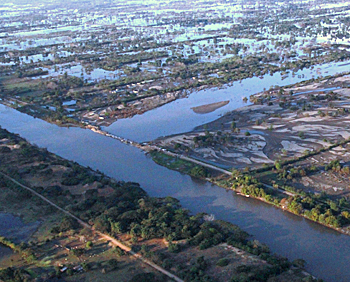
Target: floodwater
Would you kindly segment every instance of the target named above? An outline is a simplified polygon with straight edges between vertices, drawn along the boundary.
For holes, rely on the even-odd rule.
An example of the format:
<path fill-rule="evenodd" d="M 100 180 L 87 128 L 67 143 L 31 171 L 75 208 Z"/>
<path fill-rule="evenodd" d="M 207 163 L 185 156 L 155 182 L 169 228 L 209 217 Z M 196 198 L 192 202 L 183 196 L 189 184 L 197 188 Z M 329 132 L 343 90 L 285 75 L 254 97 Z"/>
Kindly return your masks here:
<path fill-rule="evenodd" d="M 0 212 L 0 236 L 3 236 L 12 240 L 13 242 L 18 243 L 23 242 L 28 240 L 32 234 L 33 234 L 40 224 L 40 222 L 39 221 L 28 223 L 24 223 L 21 218 L 12 214 Z"/>
<path fill-rule="evenodd" d="M 105 130 L 119 136 L 140 142 L 153 140 L 159 137 L 192 131 L 196 127 L 212 121 L 218 118 L 228 112 L 246 105 L 243 98 L 270 88 L 275 85 L 284 86 L 323 75 L 331 75 L 349 70 L 347 65 L 343 62 L 329 63 L 322 65 L 317 65 L 312 69 L 306 69 L 296 72 L 295 75 L 290 74 L 286 79 L 279 72 L 272 75 L 265 75 L 262 79 L 257 77 L 249 78 L 220 89 L 214 88 L 198 91 L 191 94 L 186 98 L 180 99 L 140 115 L 136 115 L 132 118 L 122 119 L 118 120 L 108 127 L 104 127 Z M 230 101 L 227 105 L 205 115 L 196 113 L 190 108 L 222 101 Z"/>
<path fill-rule="evenodd" d="M 2 245 L 0 245 L 0 267 L 2 267 L 1 264 L 2 261 L 5 260 L 13 254 L 13 253 L 12 249 L 9 248 Z"/>
<path fill-rule="evenodd" d="M 115 140 L 95 133 L 89 130 L 78 128 L 62 128 L 34 118 L 4 106 L 0 104 L 0 125 L 12 132 L 19 134 L 30 142 L 46 148 L 50 151 L 68 159 L 73 160 L 83 165 L 99 170 L 112 177 L 121 180 L 138 182 L 150 195 L 159 197 L 172 196 L 179 199 L 184 207 L 188 208 L 192 213 L 205 212 L 213 214 L 216 218 L 228 221 L 236 224 L 251 234 L 257 239 L 269 245 L 272 251 L 290 259 L 303 258 L 308 262 L 307 270 L 318 277 L 330 281 L 349 281 L 350 271 L 348 264 L 350 260 L 350 236 L 343 235 L 331 229 L 288 213 L 269 205 L 256 200 L 239 196 L 232 192 L 168 169 L 154 163 L 151 159 L 138 149 L 121 143 Z"/>

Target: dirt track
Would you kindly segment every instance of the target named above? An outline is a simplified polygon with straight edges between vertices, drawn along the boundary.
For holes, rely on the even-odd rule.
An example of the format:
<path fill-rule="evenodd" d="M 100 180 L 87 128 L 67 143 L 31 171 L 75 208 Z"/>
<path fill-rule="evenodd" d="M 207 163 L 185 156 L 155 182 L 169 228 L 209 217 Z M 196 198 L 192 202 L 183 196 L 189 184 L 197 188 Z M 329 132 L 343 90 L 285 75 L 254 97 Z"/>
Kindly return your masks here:
<path fill-rule="evenodd" d="M 136 258 L 142 260 L 146 264 L 147 264 L 158 271 L 164 274 L 170 278 L 178 282 L 185 282 L 175 275 L 169 272 L 163 268 L 148 260 L 143 257 L 139 254 L 135 253 L 131 248 L 123 244 L 123 243 L 108 235 L 96 230 L 90 225 L 57 205 L 45 197 L 35 191 L 29 187 L 22 184 L 17 181 L 4 173 L 0 172 L 0 175 L 4 177 L 23 188 L 29 191 L 43 200 L 52 206 L 64 213 L 68 216 L 76 220 L 84 227 L 94 231 L 96 234 L 112 243 L 115 246 L 117 246 Z"/>

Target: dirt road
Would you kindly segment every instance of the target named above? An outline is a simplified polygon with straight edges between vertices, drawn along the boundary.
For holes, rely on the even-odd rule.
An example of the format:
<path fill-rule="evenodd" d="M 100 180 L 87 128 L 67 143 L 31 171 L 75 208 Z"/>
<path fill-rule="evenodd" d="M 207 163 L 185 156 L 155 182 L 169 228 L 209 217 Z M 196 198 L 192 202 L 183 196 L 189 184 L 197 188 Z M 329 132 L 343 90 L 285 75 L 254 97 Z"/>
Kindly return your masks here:
<path fill-rule="evenodd" d="M 175 275 L 169 272 L 156 264 L 136 253 L 128 246 L 108 235 L 96 230 L 90 225 L 72 214 L 66 210 L 60 207 L 45 197 L 35 191 L 29 187 L 22 184 L 17 181 L 4 173 L 0 172 L 0 175 L 11 181 L 24 189 L 28 190 L 35 195 L 39 197 L 44 201 L 64 213 L 68 216 L 78 221 L 82 226 L 91 230 L 97 234 L 102 238 L 110 242 L 115 246 L 117 246 L 136 258 L 139 259 L 148 265 L 172 279 L 177 282 L 185 282 Z"/>

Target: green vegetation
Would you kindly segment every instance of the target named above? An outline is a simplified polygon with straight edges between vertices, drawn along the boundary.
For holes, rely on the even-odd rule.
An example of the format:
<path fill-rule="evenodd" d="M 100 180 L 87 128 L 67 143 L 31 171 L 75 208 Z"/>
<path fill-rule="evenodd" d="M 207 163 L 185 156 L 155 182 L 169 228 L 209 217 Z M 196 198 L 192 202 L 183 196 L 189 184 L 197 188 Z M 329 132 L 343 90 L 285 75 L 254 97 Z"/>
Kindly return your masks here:
<path fill-rule="evenodd" d="M 199 8 L 192 11 L 177 1 L 170 1 L 164 10 L 157 3 L 121 1 L 116 4 L 97 1 L 86 7 L 78 3 L 32 4 L 27 7 L 17 3 L 7 9 L 16 11 L 13 16 L 11 11 L 1 25 L 3 46 L 0 51 L 0 98 L 2 102 L 22 112 L 64 126 L 106 125 L 117 119 L 139 114 L 163 104 L 189 95 L 193 91 L 207 87 L 218 87 L 249 78 L 262 78 L 279 73 L 285 78 L 302 70 L 330 62 L 347 62 L 350 58 L 348 46 L 350 20 L 345 16 L 350 9 L 345 5 L 326 8 L 332 1 L 317 0 L 312 10 L 306 1 L 292 2 L 282 6 L 273 1 L 264 1 L 264 9 L 249 3 L 238 17 L 235 5 L 226 5 L 224 13 L 217 13 L 218 2 L 209 0 L 202 3 L 195 3 Z M 269 261 L 272 265 L 263 269 L 246 266 L 239 267 L 232 281 L 265 281 L 271 276 L 287 269 L 288 263 L 270 256 L 263 247 L 255 245 L 235 227 L 224 227 L 222 222 L 205 222 L 203 215 L 192 215 L 173 198 L 160 199 L 149 197 L 138 184 L 112 180 L 103 174 L 56 157 L 2 131 L 5 138 L 21 146 L 18 150 L 6 145 L 0 147 L 0 154 L 4 155 L 0 170 L 87 221 L 97 229 L 115 236 L 125 236 L 136 251 L 140 240 L 164 239 L 169 243 L 167 251 L 173 255 L 195 246 L 204 250 L 225 242 L 244 249 Z M 290 211 L 335 228 L 346 227 L 350 219 L 348 202 L 344 199 L 335 199 L 324 194 L 317 195 L 293 188 L 289 182 L 322 170 L 344 176 L 349 176 L 349 168 L 337 160 L 313 168 L 298 163 L 350 141 L 333 142 L 328 148 L 305 150 L 304 155 L 288 160 L 288 151 L 282 150 L 283 156 L 274 163 L 253 171 L 247 166 L 243 173 L 235 173 L 232 179 L 213 180 L 242 194 L 259 198 Z M 301 113 L 315 108 L 321 118 L 329 118 L 349 114 L 346 108 L 333 110 L 341 95 L 332 91 L 311 96 L 306 101 L 292 102 L 294 90 L 277 87 L 264 96 L 251 98 L 252 103 L 278 107 Z M 35 219 L 41 214 L 52 215 L 52 208 L 4 177 L 0 177 L 3 199 L 12 205 L 11 211 L 21 207 Z M 227 131 L 207 132 L 194 138 L 194 145 L 175 144 L 175 148 L 188 155 L 191 149 L 213 146 L 238 146 L 245 142 L 255 142 L 252 130 L 245 130 L 244 137 L 233 138 Z M 202 166 L 154 152 L 152 156 L 157 163 L 202 179 L 216 176 Z M 189 268 L 177 269 L 187 281 L 211 281 L 206 272 L 210 266 L 205 257 L 198 257 Z M 80 232 L 77 223 L 68 218 L 64 218 L 50 229 L 50 238 L 60 238 L 62 234 Z M 95 242 L 88 241 L 68 253 L 75 258 L 84 256 L 95 247 Z M 170 256 L 163 259 L 145 247 L 142 252 L 173 271 L 175 267 Z M 5 279 L 20 279 L 26 273 L 10 268 L 4 271 Z M 119 268 L 119 263 L 110 259 L 101 265 L 106 273 Z M 254 121 L 274 134 L 277 129 L 266 120 L 259 118 Z M 159 280 L 154 274 L 135 275 L 133 281 Z M 231 133 L 240 133 L 239 123 L 231 119 L 227 125 Z M 317 101 L 327 102 L 327 111 L 314 106 Z M 307 130 L 298 132 L 298 139 L 307 141 Z M 228 260 L 223 259 L 217 262 L 222 267 L 227 267 Z M 273 178 L 269 186 L 262 183 L 267 177 Z M 18 252 L 25 253 L 25 249 L 12 245 Z M 70 266 L 66 271 L 68 277 L 74 273 Z M 316 70 L 317 76 L 324 72 L 322 67 Z M 279 112 L 268 117 L 282 118 Z M 313 83 L 326 78 L 312 78 Z M 3 243 L 14 244 L 3 237 Z M 117 249 L 114 254 L 122 256 L 122 252 Z M 29 25 L 17 24 L 19 19 Z M 66 13 L 62 21 L 61 13 L 64 9 Z M 58 277 L 61 269 L 55 269 Z M 188 7 L 195 2 L 189 0 Z"/>
<path fill-rule="evenodd" d="M 216 2 L 210 0 L 196 12 L 189 10 L 184 13 L 177 1 L 169 3 L 166 10 L 145 2 L 132 3 L 126 2 L 107 5 L 98 2 L 84 8 L 106 18 L 99 29 L 91 29 L 84 25 L 83 15 L 73 12 L 82 7 L 77 3 L 55 3 L 57 9 L 50 10 L 52 6 L 35 4 L 31 7 L 39 14 L 26 13 L 21 4 L 15 4 L 20 18 L 34 25 L 27 27 L 10 23 L 18 21 L 17 16 L 10 15 L 2 27 L 4 31 L 2 38 L 4 47 L 0 51 L 0 89 L 3 102 L 26 113 L 61 125 L 78 126 L 86 122 L 97 123 L 110 122 L 120 117 L 132 116 L 186 95 L 199 87 L 217 87 L 248 78 L 259 77 L 281 73 L 284 78 L 301 70 L 330 62 L 348 61 L 350 57 L 346 41 L 349 37 L 347 18 L 337 16 L 348 13 L 348 6 L 336 7 L 330 10 L 322 7 L 330 1 L 318 0 L 312 12 L 303 1 L 279 5 L 272 1 L 264 3 L 265 10 L 255 6 L 242 11 L 242 16 L 236 18 L 234 5 L 228 5 L 225 14 L 211 13 L 208 17 L 206 10 L 217 9 Z M 64 24 L 55 17 L 48 17 L 47 8 L 55 15 L 61 9 L 67 9 L 66 5 L 71 6 L 67 11 L 67 20 Z M 127 27 L 135 25 L 138 20 L 146 21 L 142 29 L 133 30 Z M 80 27 L 49 32 L 59 24 L 66 27 Z M 146 97 L 156 97 L 154 105 L 144 103 Z M 63 104 L 72 100 L 77 102 L 71 108 Z M 134 108 L 133 101 L 138 101 L 142 104 L 138 110 Z M 326 99 L 331 101 L 336 95 L 331 94 Z M 282 106 L 295 107 L 281 101 Z M 169 94 L 174 95 L 170 99 L 163 97 Z M 190 0 L 189 5 L 199 5 Z M 116 28 L 110 21 L 121 26 Z M 35 34 L 29 33 L 35 28 Z M 160 13 L 153 13 L 158 8 Z M 173 9 L 181 12 L 176 14 Z M 322 35 L 322 40 L 316 40 Z"/>
<path fill-rule="evenodd" d="M 195 177 L 200 178 L 205 178 L 210 177 L 210 173 L 207 168 L 201 166 L 185 160 L 177 158 L 175 158 L 160 152 L 152 151 L 154 152 L 151 152 L 152 159 L 157 163 L 170 169 L 177 170 Z"/>
<path fill-rule="evenodd" d="M 10 248 L 15 252 L 19 253 L 22 257 L 24 259 L 29 263 L 33 263 L 36 259 L 35 255 L 33 251 L 28 245 L 24 243 L 20 245 L 18 245 L 9 240 L 4 237 L 0 236 L 0 244 L 1 244 Z"/>
<path fill-rule="evenodd" d="M 223 258 L 219 260 L 216 265 L 222 267 L 227 266 L 229 264 L 229 260 L 227 258 Z"/>
<path fill-rule="evenodd" d="M 258 179 L 260 173 L 265 173 L 270 171 L 273 174 L 269 177 L 272 179 L 274 174 L 273 169 L 277 170 L 276 178 L 288 180 L 313 173 L 318 169 L 314 166 L 301 168 L 302 167 L 293 167 L 293 164 L 312 156 L 348 143 L 350 140 L 342 140 L 331 145 L 327 148 L 322 148 L 308 153 L 298 158 L 275 162 L 274 167 L 270 166 L 266 166 L 251 172 L 248 171 L 243 173 L 234 170 L 232 178 L 218 181 L 214 180 L 215 183 L 226 188 L 233 189 L 242 194 L 261 199 L 269 203 L 296 214 L 330 227 L 338 229 L 346 227 L 350 224 L 350 204 L 343 198 L 337 201 L 335 201 L 325 194 L 319 195 L 302 191 L 294 188 L 288 185 L 281 185 L 275 184 L 273 189 L 262 184 Z M 199 172 L 200 167 L 192 163 L 179 160 L 158 152 L 153 152 L 152 155 L 154 161 L 171 169 L 177 170 L 200 178 L 204 178 L 208 176 Z M 325 170 L 332 170 L 344 174 L 349 174 L 349 166 L 342 167 L 339 162 L 336 160 L 325 166 Z M 292 193 L 288 195 L 284 194 L 284 191 Z M 214 135 L 207 134 L 203 137 Z"/>
<path fill-rule="evenodd" d="M 281 190 L 266 187 L 254 177 L 248 174 L 241 174 L 237 171 L 234 178 L 229 181 L 231 184 L 233 189 L 243 194 L 258 198 L 296 214 L 317 222 L 334 228 L 338 228 L 346 226 L 350 223 L 349 218 L 349 212 L 350 204 L 343 198 L 336 202 L 332 201 L 326 194 L 316 195 L 312 193 L 307 193 L 301 190 L 297 190 L 289 186 L 275 187 Z M 293 193 L 293 196 L 284 194 L 283 191 L 287 191 Z M 290 171 L 289 174 L 290 175 L 295 171 Z"/>
<path fill-rule="evenodd" d="M 0 278 L 2 281 L 13 282 L 17 282 L 30 281 L 30 275 L 26 270 L 22 269 L 17 269 L 9 267 L 5 269 L 0 269 Z"/>
<path fill-rule="evenodd" d="M 171 270 L 174 256 L 180 253 L 196 248 L 200 250 L 205 250 L 223 243 L 242 249 L 269 262 L 273 266 L 264 272 L 265 278 L 273 277 L 289 269 L 291 263 L 270 253 L 269 249 L 265 245 L 249 240 L 249 235 L 238 227 L 232 224 L 218 220 L 212 221 L 205 221 L 204 214 L 192 215 L 180 205 L 179 201 L 171 197 L 163 198 L 156 198 L 150 197 L 135 183 L 118 182 L 88 168 L 84 168 L 74 163 L 62 159 L 49 153 L 45 150 L 30 145 L 18 136 L 9 133 L 4 130 L 0 130 L 0 137 L 5 137 L 15 144 L 21 144 L 20 148 L 12 151 L 1 169 L 22 183 L 24 175 L 26 185 L 31 185 L 32 177 L 39 175 L 55 179 L 54 170 L 50 171 L 50 175 L 46 176 L 41 172 L 49 170 L 52 165 L 63 166 L 66 174 L 60 174 L 66 180 L 68 175 L 79 180 L 77 183 L 97 183 L 100 188 L 107 187 L 110 191 L 108 197 L 100 196 L 95 188 L 85 192 L 84 196 L 72 195 L 69 189 L 75 185 L 68 183 L 60 188 L 53 186 L 48 190 L 41 187 L 32 187 L 37 191 L 85 221 L 93 225 L 95 229 L 113 236 L 127 236 L 134 249 L 138 250 L 140 241 L 145 242 L 152 239 L 164 239 L 169 242 L 167 250 L 154 251 L 142 245 L 140 252 L 146 257 Z M 69 234 L 83 234 L 87 233 L 76 222 L 69 217 L 63 216 L 60 221 L 50 228 L 46 240 L 47 245 L 52 240 L 62 239 Z M 208 265 L 207 260 L 202 256 L 192 263 L 178 270 L 177 275 L 187 281 L 214 281 L 206 272 Z M 34 254 L 38 252 L 43 252 L 44 245 L 40 244 L 28 246 L 18 246 L 5 238 L 1 238 L 1 243 L 12 248 L 23 256 L 29 263 L 33 263 L 40 267 L 50 264 L 50 258 L 36 258 Z M 96 243 L 89 240 L 74 248 L 69 248 L 68 257 L 72 260 L 79 260 L 87 256 L 100 247 Z M 20 195 L 25 193 L 28 201 L 36 198 L 25 190 L 19 187 L 5 177 L 0 176 L 0 185 Z M 105 273 L 111 272 L 119 269 L 119 259 L 111 258 L 100 265 Z M 70 265 L 63 275 L 60 268 L 56 269 L 55 276 L 62 276 L 79 275 Z M 124 256 L 120 249 L 116 248 L 112 253 L 118 257 Z M 86 271 L 91 271 L 92 263 L 80 267 Z M 5 270 L 15 276 L 22 272 Z M 141 274 L 135 277 L 142 279 L 149 276 Z M 18 171 L 18 165 L 23 165 L 22 169 Z M 223 260 L 222 266 L 228 262 Z"/>

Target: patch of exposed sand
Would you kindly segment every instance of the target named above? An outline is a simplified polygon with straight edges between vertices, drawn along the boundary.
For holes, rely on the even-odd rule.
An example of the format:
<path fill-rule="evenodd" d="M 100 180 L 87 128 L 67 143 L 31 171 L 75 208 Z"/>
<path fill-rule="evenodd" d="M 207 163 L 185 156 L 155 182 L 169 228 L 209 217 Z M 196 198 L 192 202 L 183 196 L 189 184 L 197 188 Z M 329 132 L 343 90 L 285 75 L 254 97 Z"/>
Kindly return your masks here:
<path fill-rule="evenodd" d="M 243 156 L 243 154 L 241 153 L 232 153 L 220 151 L 220 155 L 227 158 L 238 158 Z"/>
<path fill-rule="evenodd" d="M 315 117 L 316 116 L 309 116 L 311 117 L 307 117 L 299 118 L 292 121 L 295 122 L 316 122 L 324 120 L 325 119 L 320 118 L 319 116 Z"/>
<path fill-rule="evenodd" d="M 333 186 L 331 185 L 325 184 L 321 184 L 318 186 L 322 189 L 327 190 L 333 189 Z"/>
<path fill-rule="evenodd" d="M 341 128 L 339 128 L 332 126 L 323 125 L 315 124 L 308 124 L 304 125 L 301 125 L 293 126 L 292 130 L 295 131 L 310 131 L 314 132 L 318 130 L 319 131 L 331 133 L 331 132 L 335 132 L 340 129 Z"/>
<path fill-rule="evenodd" d="M 309 141 L 307 142 L 315 143 L 319 144 L 324 147 L 328 147 L 329 145 L 329 143 L 325 142 L 322 140 L 311 138 L 306 138 L 308 139 L 304 139 L 304 141 Z M 318 136 L 319 138 L 319 135 Z"/>
<path fill-rule="evenodd" d="M 253 153 L 254 155 L 259 157 L 260 158 L 266 159 L 267 161 L 271 161 L 272 162 L 265 154 L 263 151 L 258 151 Z"/>
<path fill-rule="evenodd" d="M 249 158 L 243 157 L 239 158 L 238 157 L 237 162 L 239 162 L 247 164 L 252 164 L 252 163 Z"/>
<path fill-rule="evenodd" d="M 18 144 L 12 145 L 8 144 L 10 145 L 0 145 L 3 147 L 7 147 L 11 149 L 11 150 L 15 149 L 19 149 L 21 146 Z"/>
<path fill-rule="evenodd" d="M 193 111 L 194 112 L 198 114 L 206 114 L 214 111 L 228 104 L 229 104 L 230 101 L 220 101 L 222 102 L 218 102 L 204 105 L 191 108 Z"/>
<path fill-rule="evenodd" d="M 288 113 L 284 115 L 284 118 L 287 119 L 294 119 L 298 116 L 297 115 L 296 113 Z"/>
<path fill-rule="evenodd" d="M 249 143 L 246 145 L 246 149 L 249 151 L 254 151 L 255 154 L 256 151 L 260 151 L 265 147 L 266 143 L 265 141 L 254 141 L 256 142 Z M 260 135 L 259 137 L 261 137 Z"/>
<path fill-rule="evenodd" d="M 341 147 L 336 147 L 331 150 L 338 151 L 342 151 L 342 152 L 346 151 L 346 149 Z"/>
<path fill-rule="evenodd" d="M 272 125 L 274 130 L 275 129 L 281 128 L 285 126 L 285 124 L 277 125 L 278 124 L 274 124 Z M 269 128 L 264 128 L 267 129 Z"/>
<path fill-rule="evenodd" d="M 310 148 L 299 146 L 301 145 L 296 144 L 296 142 L 294 141 L 287 141 L 285 140 L 281 142 L 281 144 L 285 150 L 289 151 L 298 152 L 299 152 L 301 153 Z"/>
<path fill-rule="evenodd" d="M 252 157 L 249 159 L 253 162 L 258 163 L 273 163 L 273 161 L 269 160 L 271 159 L 259 158 Z"/>
<path fill-rule="evenodd" d="M 337 131 L 337 133 L 343 137 L 345 139 L 346 139 L 350 138 L 350 132 L 346 131 Z"/>
<path fill-rule="evenodd" d="M 261 130 L 266 130 L 266 126 L 263 126 L 255 125 L 251 127 L 254 129 Z"/>
<path fill-rule="evenodd" d="M 344 188 L 338 187 L 333 187 L 333 189 L 336 193 L 339 189 L 340 191 L 344 190 Z"/>
<path fill-rule="evenodd" d="M 165 140 L 159 142 L 165 146 L 168 144 L 173 143 L 177 143 L 182 144 L 187 146 L 191 146 L 193 143 L 192 139 L 196 136 L 200 136 L 197 134 L 196 135 L 190 136 L 186 136 L 186 139 L 184 139 L 185 135 L 181 135 L 175 136 L 170 137 Z M 192 138 L 189 138 L 190 137 Z"/>
<path fill-rule="evenodd" d="M 266 144 L 266 142 L 264 141 L 256 141 L 256 146 L 257 144 L 258 148 L 264 148 Z"/>
<path fill-rule="evenodd" d="M 80 195 L 87 191 L 87 190 L 96 189 L 98 188 L 98 184 L 99 183 L 95 182 L 91 184 L 79 185 L 77 185 L 73 187 L 69 188 L 69 191 L 74 195 Z"/>
<path fill-rule="evenodd" d="M 285 129 L 279 129 L 274 131 L 280 133 L 291 132 L 291 130 L 287 128 L 283 128 Z"/>
<path fill-rule="evenodd" d="M 350 76 L 348 75 L 344 75 L 346 76 L 339 77 L 334 80 L 334 82 L 338 82 L 349 81 L 350 80 Z"/>
<path fill-rule="evenodd" d="M 308 176 L 304 176 L 303 178 L 302 176 L 301 182 L 304 186 L 308 187 L 309 186 L 314 185 L 314 181 L 309 177 Z"/>
<path fill-rule="evenodd" d="M 305 86 L 297 87 L 288 89 L 291 90 L 297 94 L 297 92 L 304 92 L 304 91 L 317 89 L 320 85 L 320 83 L 312 83 L 314 84 L 310 84 Z"/>
<path fill-rule="evenodd" d="M 219 159 L 219 158 L 216 154 L 216 153 L 213 149 L 209 148 L 200 148 L 195 150 L 196 153 L 200 153 L 203 154 L 204 159 L 205 158 L 213 157 L 217 159 Z"/>
<path fill-rule="evenodd" d="M 350 154 L 349 152 L 339 151 L 337 151 L 333 149 L 333 150 L 330 151 L 331 154 L 343 157 L 348 157 Z"/>

